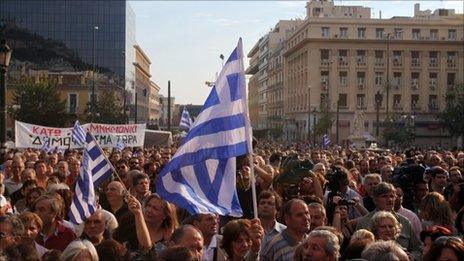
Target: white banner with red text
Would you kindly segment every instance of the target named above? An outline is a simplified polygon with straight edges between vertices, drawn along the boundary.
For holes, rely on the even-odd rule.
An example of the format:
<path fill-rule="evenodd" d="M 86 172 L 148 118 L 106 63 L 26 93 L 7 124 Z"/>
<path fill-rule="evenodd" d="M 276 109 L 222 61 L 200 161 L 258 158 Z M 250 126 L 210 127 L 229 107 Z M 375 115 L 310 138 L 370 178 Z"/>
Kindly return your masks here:
<path fill-rule="evenodd" d="M 72 127 L 68 128 L 61 128 L 49 127 L 25 123 L 19 121 L 15 121 L 15 144 L 16 148 L 32 148 L 41 149 L 45 141 L 50 140 L 50 147 L 59 149 L 80 148 L 80 147 L 72 138 Z M 102 148 L 115 147 L 119 143 L 124 144 L 124 147 L 143 147 L 144 143 L 146 124 L 133 124 L 117 125 L 109 124 L 89 123 L 81 126 L 86 130 L 90 130 Z"/>

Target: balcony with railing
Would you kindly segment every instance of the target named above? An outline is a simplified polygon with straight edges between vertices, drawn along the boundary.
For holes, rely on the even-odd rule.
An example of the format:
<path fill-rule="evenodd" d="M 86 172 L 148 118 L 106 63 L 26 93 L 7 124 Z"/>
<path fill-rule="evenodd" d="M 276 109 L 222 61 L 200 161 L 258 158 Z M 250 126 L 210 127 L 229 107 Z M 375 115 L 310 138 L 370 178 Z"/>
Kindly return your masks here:
<path fill-rule="evenodd" d="M 420 105 L 416 103 L 412 103 L 411 106 L 411 110 L 414 111 L 420 111 L 421 109 Z"/>
<path fill-rule="evenodd" d="M 429 103 L 428 108 L 429 106 L 429 112 L 437 112 L 439 109 L 437 104 L 435 103 Z"/>
<path fill-rule="evenodd" d="M 412 79 L 411 84 L 411 89 L 414 90 L 419 90 L 419 80 L 417 79 Z"/>
<path fill-rule="evenodd" d="M 411 61 L 411 67 L 416 68 L 421 66 L 420 61 L 420 59 L 418 58 L 412 58 Z"/>
<path fill-rule="evenodd" d="M 393 105 L 393 110 L 398 111 L 404 110 L 403 109 L 403 108 L 400 102 L 395 102 Z"/>
<path fill-rule="evenodd" d="M 338 66 L 341 67 L 348 67 L 348 58 L 345 56 L 340 56 L 338 62 Z"/>
<path fill-rule="evenodd" d="M 437 79 L 429 79 L 429 86 L 430 90 L 436 90 L 437 84 Z"/>
<path fill-rule="evenodd" d="M 399 55 L 398 57 L 394 57 L 392 63 L 393 63 L 393 67 L 402 67 L 403 63 L 402 59 Z"/>
<path fill-rule="evenodd" d="M 366 67 L 367 65 L 367 60 L 366 56 L 358 56 L 357 59 L 357 67 Z"/>
<path fill-rule="evenodd" d="M 432 68 L 436 68 L 440 65 L 439 64 L 438 58 L 430 58 L 429 61 L 429 67 Z"/>
<path fill-rule="evenodd" d="M 375 58 L 374 62 L 374 66 L 377 67 L 384 67 L 385 63 L 384 59 L 382 58 Z"/>
<path fill-rule="evenodd" d="M 456 66 L 456 59 L 448 59 L 447 62 L 447 67 L 450 68 L 455 68 Z"/>

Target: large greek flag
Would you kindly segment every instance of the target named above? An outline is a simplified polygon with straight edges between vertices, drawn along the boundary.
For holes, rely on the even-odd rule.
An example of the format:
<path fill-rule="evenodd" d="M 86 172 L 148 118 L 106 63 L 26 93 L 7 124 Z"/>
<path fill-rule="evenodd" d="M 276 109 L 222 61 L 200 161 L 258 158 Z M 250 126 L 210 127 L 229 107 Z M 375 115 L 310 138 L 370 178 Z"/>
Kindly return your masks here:
<path fill-rule="evenodd" d="M 189 130 L 193 124 L 192 120 L 186 107 L 187 106 L 184 106 L 180 121 L 179 125 L 179 129 L 184 129 Z"/>
<path fill-rule="evenodd" d="M 324 134 L 322 137 L 321 144 L 322 149 L 328 149 L 331 142 L 330 138 L 328 134 Z"/>
<path fill-rule="evenodd" d="M 92 215 L 96 209 L 96 202 L 94 190 L 94 186 L 98 186 L 100 184 L 106 179 L 110 177 L 112 173 L 112 168 L 111 164 L 104 155 L 101 149 L 95 139 L 88 130 L 85 135 L 84 145 L 83 162 L 81 166 L 80 173 L 76 183 L 73 199 L 68 215 L 73 223 L 79 224 L 85 221 L 85 219 Z M 82 134 L 83 129 L 77 122 L 73 134 Z"/>
<path fill-rule="evenodd" d="M 187 210 L 191 213 L 217 213 L 223 215 L 242 216 L 242 212 L 236 192 L 236 164 L 235 157 L 251 152 L 251 131 L 247 106 L 245 79 L 243 64 L 243 54 L 241 38 L 237 46 L 226 62 L 201 111 L 192 127 L 170 162 L 162 170 L 156 183 L 157 192 L 165 199 Z"/>

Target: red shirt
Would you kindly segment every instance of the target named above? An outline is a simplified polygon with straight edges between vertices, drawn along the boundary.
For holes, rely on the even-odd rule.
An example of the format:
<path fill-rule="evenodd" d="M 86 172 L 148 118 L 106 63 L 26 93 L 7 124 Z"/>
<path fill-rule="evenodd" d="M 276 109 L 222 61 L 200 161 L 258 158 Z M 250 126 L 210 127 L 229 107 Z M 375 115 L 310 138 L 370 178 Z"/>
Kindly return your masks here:
<path fill-rule="evenodd" d="M 54 232 L 49 236 L 48 237 L 42 233 L 37 234 L 36 242 L 41 245 L 48 249 L 55 249 L 63 251 L 68 245 L 71 242 L 75 239 L 76 239 L 76 235 L 74 233 L 71 229 L 66 227 L 59 223 L 58 223 L 56 228 Z"/>

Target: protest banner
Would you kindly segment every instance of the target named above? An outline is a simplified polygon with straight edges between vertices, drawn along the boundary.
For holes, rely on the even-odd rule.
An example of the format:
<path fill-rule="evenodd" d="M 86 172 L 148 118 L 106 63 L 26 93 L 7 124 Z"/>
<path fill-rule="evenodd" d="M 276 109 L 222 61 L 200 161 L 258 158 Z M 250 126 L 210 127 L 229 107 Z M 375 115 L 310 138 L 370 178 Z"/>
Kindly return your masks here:
<path fill-rule="evenodd" d="M 59 128 L 36 125 L 17 121 L 15 121 L 15 146 L 18 148 L 33 148 L 40 149 L 45 141 L 49 139 L 51 148 L 67 149 L 68 148 L 81 148 L 72 138 L 72 128 Z M 144 143 L 145 130 L 146 128 L 145 124 L 131 124 L 121 125 L 92 123 L 90 124 L 84 124 L 83 128 L 90 131 L 95 137 L 101 147 L 116 147 L 117 144 L 122 142 L 126 147 L 143 147 Z"/>

